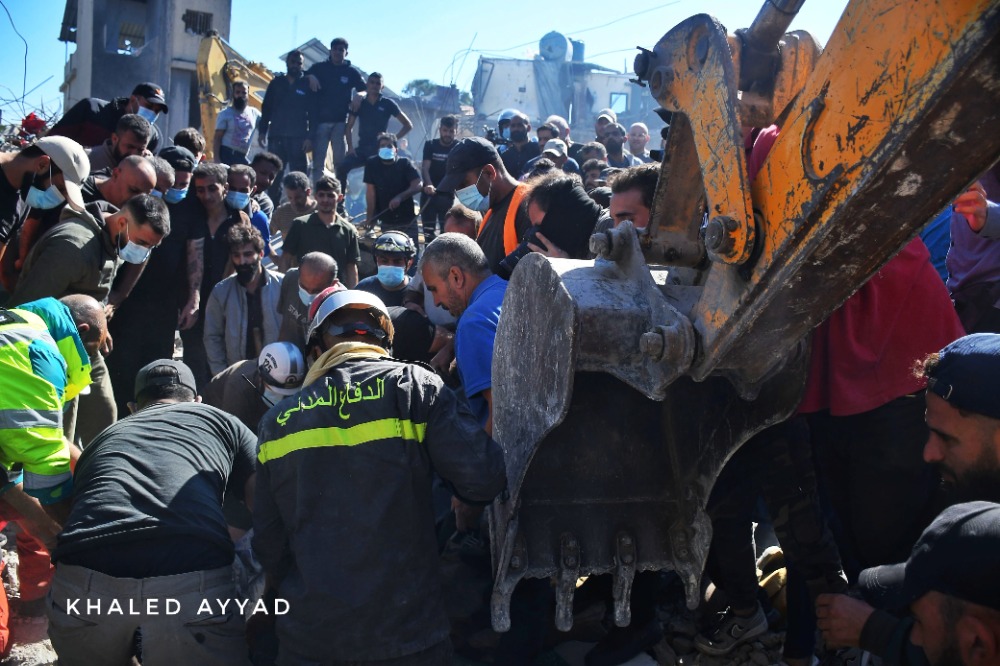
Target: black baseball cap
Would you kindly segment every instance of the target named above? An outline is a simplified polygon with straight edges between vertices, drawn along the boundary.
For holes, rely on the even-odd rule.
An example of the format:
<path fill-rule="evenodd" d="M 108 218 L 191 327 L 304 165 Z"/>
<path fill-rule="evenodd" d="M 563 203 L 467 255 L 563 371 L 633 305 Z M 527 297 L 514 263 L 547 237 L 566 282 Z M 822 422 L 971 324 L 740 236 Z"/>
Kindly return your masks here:
<path fill-rule="evenodd" d="M 978 333 L 962 337 L 945 347 L 939 354 L 938 363 L 928 373 L 928 390 L 940 397 L 956 408 L 994 418 L 1000 420 L 1000 334 L 988 333 Z"/>
<path fill-rule="evenodd" d="M 465 173 L 470 170 L 499 162 L 500 156 L 493 144 L 484 138 L 478 137 L 470 137 L 459 141 L 450 149 L 446 164 L 446 174 L 436 189 L 442 192 L 453 192 L 462 186 Z"/>
<path fill-rule="evenodd" d="M 877 607 L 902 610 L 931 590 L 968 602 L 1000 611 L 1000 505 L 988 502 L 972 502 L 952 506 L 941 513 L 921 535 L 906 562 L 867 569 L 860 573 L 859 584 L 868 602 Z"/>
<path fill-rule="evenodd" d="M 168 359 L 161 359 L 152 362 L 140 369 L 135 380 L 134 394 L 136 401 L 143 391 L 150 387 L 157 386 L 178 385 L 186 387 L 197 394 L 196 383 L 192 372 L 188 366 L 182 362 Z"/>
<path fill-rule="evenodd" d="M 164 114 L 168 112 L 167 104 L 161 87 L 155 83 L 145 82 L 137 85 L 134 89 L 131 94 L 145 98 L 149 102 L 162 105 Z"/>
<path fill-rule="evenodd" d="M 187 172 L 192 172 L 198 163 L 194 154 L 189 150 L 181 146 L 169 146 L 160 151 L 159 156 L 172 166 L 176 171 Z"/>

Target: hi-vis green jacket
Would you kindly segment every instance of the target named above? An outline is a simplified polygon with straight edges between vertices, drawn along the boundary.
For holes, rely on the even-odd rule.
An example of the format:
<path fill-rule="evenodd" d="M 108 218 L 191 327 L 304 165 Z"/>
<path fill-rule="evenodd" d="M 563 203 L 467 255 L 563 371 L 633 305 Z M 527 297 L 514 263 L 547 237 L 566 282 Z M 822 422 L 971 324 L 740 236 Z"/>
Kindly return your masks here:
<path fill-rule="evenodd" d="M 0 465 L 7 470 L 19 462 L 24 467 L 24 490 L 47 505 L 68 498 L 72 487 L 69 451 L 63 438 L 62 421 L 64 404 L 90 383 L 90 367 L 88 357 L 68 308 L 52 297 L 24 304 L 16 309 L 0 309 Z M 16 475 L 9 475 L 4 490 L 17 481 Z"/>
<path fill-rule="evenodd" d="M 276 619 L 279 638 L 301 660 L 315 662 L 395 659 L 424 650 L 448 638 L 449 625 L 443 606 L 431 492 L 435 473 L 451 485 L 455 494 L 467 501 L 484 503 L 492 500 L 507 484 L 502 450 L 484 431 L 464 403 L 429 369 L 371 353 L 350 353 L 296 395 L 284 399 L 267 412 L 261 421 L 254 512 L 254 552 L 277 584 L 277 596 L 289 602 L 289 613 Z"/>

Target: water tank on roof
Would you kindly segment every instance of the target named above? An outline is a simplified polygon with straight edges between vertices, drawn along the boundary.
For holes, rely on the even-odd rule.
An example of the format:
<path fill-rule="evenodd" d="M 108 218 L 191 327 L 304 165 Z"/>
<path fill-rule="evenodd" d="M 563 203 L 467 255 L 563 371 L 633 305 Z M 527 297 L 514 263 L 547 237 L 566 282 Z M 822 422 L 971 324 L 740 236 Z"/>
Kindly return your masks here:
<path fill-rule="evenodd" d="M 561 62 L 565 62 L 570 60 L 572 56 L 572 48 L 569 39 L 564 35 L 553 30 L 542 37 L 539 44 L 539 51 L 542 58 L 547 61 Z"/>

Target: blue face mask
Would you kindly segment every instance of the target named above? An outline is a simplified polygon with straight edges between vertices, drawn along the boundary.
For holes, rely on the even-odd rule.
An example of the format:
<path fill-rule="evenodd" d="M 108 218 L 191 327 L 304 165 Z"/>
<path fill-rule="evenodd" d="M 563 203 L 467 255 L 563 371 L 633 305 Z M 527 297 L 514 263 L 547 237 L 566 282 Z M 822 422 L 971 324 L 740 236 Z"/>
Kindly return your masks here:
<path fill-rule="evenodd" d="M 317 296 L 306 291 L 302 286 L 298 286 L 298 291 L 299 297 L 301 301 L 306 307 L 310 306 Z"/>
<path fill-rule="evenodd" d="M 127 241 L 125 247 L 119 248 L 118 253 L 120 258 L 126 262 L 133 264 L 141 264 L 145 262 L 150 255 L 152 248 L 147 248 L 140 246 L 128 239 L 128 224 L 126 221 L 125 232 Z"/>
<path fill-rule="evenodd" d="M 466 207 L 476 211 L 483 212 L 489 209 L 489 193 L 486 195 L 481 194 L 478 189 L 478 182 L 482 175 L 482 170 L 475 184 L 459 189 L 455 192 L 455 196 L 459 199 L 460 203 Z M 489 188 L 492 189 L 492 181 Z"/>
<path fill-rule="evenodd" d="M 400 286 L 405 278 L 405 271 L 403 267 L 392 266 L 386 265 L 378 266 L 377 279 L 385 288 L 390 289 Z"/>
<path fill-rule="evenodd" d="M 250 202 L 250 193 L 229 191 L 226 196 L 226 204 L 230 207 L 237 210 L 242 210 L 248 206 Z"/>
<path fill-rule="evenodd" d="M 167 192 L 163 196 L 164 201 L 169 204 L 174 204 L 178 203 L 184 199 L 188 192 L 188 188 L 181 189 L 173 188 L 169 188 Z"/>
<path fill-rule="evenodd" d="M 387 146 L 379 149 L 378 154 L 379 158 L 383 160 L 390 161 L 394 159 L 396 155 L 395 149 Z"/>
<path fill-rule="evenodd" d="M 150 191 L 150 195 L 155 197 L 158 198 L 163 198 L 163 194 L 158 190 L 154 189 Z"/>
<path fill-rule="evenodd" d="M 144 107 L 140 105 L 136 113 L 141 117 L 145 119 L 150 123 L 154 123 L 158 117 L 158 113 L 148 108 Z"/>
<path fill-rule="evenodd" d="M 41 190 L 32 185 L 25 199 L 26 205 L 32 208 L 45 210 L 55 208 L 64 202 L 65 198 L 52 181 L 52 172 L 50 163 L 49 176 L 50 186 L 45 190 Z"/>

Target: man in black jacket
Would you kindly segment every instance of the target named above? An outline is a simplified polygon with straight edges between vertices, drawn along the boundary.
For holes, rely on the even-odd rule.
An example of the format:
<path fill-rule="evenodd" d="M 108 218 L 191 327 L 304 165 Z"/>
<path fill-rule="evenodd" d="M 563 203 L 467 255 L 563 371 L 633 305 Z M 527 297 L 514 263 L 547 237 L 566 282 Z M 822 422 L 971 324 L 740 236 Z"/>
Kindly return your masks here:
<path fill-rule="evenodd" d="M 63 136 L 73 139 L 85 147 L 96 146 L 108 139 L 114 131 L 120 118 L 126 114 L 136 114 L 147 120 L 152 126 L 150 137 L 146 148 L 155 155 L 160 145 L 160 137 L 155 121 L 160 113 L 167 113 L 168 109 L 162 88 L 155 83 L 142 83 L 136 86 L 129 97 L 120 97 L 107 101 L 97 98 L 85 98 L 69 109 L 48 133 L 48 136 Z"/>
<path fill-rule="evenodd" d="M 280 642 L 279 663 L 335 663 L 391 660 L 401 666 L 450 663 L 449 625 L 443 606 L 431 495 L 434 473 L 445 479 L 464 502 L 489 503 L 506 485 L 502 451 L 437 375 L 425 367 L 391 359 L 386 350 L 393 340 L 393 327 L 387 310 L 376 296 L 356 289 L 332 293 L 318 308 L 308 335 L 324 350 L 307 375 L 302 391 L 279 402 L 262 419 L 259 432 L 258 477 L 254 510 L 254 550 L 289 609 L 275 624 Z"/>
<path fill-rule="evenodd" d="M 261 147 L 267 147 L 282 160 L 283 164 L 289 166 L 289 171 L 305 172 L 307 167 L 306 152 L 311 151 L 310 132 L 310 117 L 315 96 L 310 89 L 308 79 L 303 75 L 304 57 L 300 51 L 293 50 L 286 57 L 287 73 L 283 76 L 276 76 L 268 85 L 262 107 L 262 115 L 258 127 L 258 141 Z M 271 193 L 271 197 L 280 194 L 280 190 Z"/>

